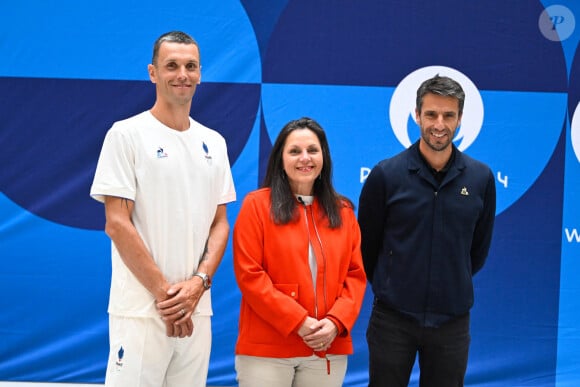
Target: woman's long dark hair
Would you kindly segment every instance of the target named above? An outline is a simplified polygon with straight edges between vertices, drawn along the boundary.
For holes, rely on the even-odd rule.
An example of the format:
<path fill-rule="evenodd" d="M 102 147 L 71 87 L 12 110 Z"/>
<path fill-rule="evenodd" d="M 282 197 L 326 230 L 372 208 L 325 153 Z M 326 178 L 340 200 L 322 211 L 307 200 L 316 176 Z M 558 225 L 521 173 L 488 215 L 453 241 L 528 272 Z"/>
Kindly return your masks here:
<path fill-rule="evenodd" d="M 271 215 L 274 221 L 279 224 L 289 223 L 295 216 L 297 201 L 292 191 L 283 167 L 283 151 L 286 140 L 292 131 L 302 129 L 308 129 L 315 133 L 321 145 L 323 158 L 323 167 L 319 176 L 314 182 L 313 195 L 317 198 L 327 217 L 331 228 L 339 228 L 342 224 L 340 213 L 340 207 L 346 204 L 354 208 L 354 204 L 347 198 L 337 193 L 332 184 L 332 164 L 329 147 L 325 133 L 321 126 L 314 120 L 306 117 L 288 122 L 282 129 L 274 144 L 270 154 L 265 177 L 262 187 L 267 187 L 271 189 Z"/>

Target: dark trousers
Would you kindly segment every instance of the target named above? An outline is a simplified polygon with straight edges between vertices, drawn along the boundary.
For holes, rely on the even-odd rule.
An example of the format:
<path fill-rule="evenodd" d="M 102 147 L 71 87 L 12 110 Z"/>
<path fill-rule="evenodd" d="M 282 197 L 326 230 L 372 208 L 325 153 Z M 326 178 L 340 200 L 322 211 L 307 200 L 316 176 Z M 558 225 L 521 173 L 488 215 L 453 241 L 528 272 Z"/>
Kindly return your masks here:
<path fill-rule="evenodd" d="M 369 349 L 369 387 L 407 387 L 410 377 L 417 353 L 418 353 L 420 372 L 420 387 L 459 387 L 464 385 L 464 378 L 466 370 L 470 340 L 470 321 L 469 314 L 459 317 L 436 328 L 430 328 L 422 327 L 414 320 L 382 305 L 375 303 L 370 319 L 366 335 Z"/>

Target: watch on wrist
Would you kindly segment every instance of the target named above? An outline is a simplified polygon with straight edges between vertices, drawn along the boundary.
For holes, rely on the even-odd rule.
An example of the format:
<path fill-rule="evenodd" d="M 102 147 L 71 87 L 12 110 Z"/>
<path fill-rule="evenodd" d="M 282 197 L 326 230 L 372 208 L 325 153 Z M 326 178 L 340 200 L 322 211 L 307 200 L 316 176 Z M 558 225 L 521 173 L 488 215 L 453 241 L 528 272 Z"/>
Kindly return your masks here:
<path fill-rule="evenodd" d="M 208 274 L 201 272 L 197 272 L 192 275 L 195 276 L 196 276 L 202 279 L 204 288 L 207 290 L 208 289 L 210 289 L 211 285 L 211 278 Z"/>

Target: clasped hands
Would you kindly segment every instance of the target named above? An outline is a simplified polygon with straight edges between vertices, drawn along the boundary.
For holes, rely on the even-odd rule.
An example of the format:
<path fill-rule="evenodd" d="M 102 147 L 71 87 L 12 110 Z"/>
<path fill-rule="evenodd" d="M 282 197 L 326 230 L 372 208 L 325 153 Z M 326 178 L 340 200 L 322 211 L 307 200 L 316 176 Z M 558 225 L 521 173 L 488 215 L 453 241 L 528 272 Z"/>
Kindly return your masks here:
<path fill-rule="evenodd" d="M 338 329 L 332 321 L 326 318 L 319 320 L 312 317 L 307 317 L 298 331 L 298 335 L 303 339 L 304 343 L 315 351 L 319 352 L 328 350 L 338 333 Z"/>
<path fill-rule="evenodd" d="M 166 332 L 168 337 L 188 337 L 192 335 L 194 327 L 191 317 L 204 291 L 200 281 L 187 280 L 175 284 L 169 287 L 166 293 L 166 298 L 162 300 L 157 300 L 156 306 L 161 318 L 163 319 L 166 325 Z"/>

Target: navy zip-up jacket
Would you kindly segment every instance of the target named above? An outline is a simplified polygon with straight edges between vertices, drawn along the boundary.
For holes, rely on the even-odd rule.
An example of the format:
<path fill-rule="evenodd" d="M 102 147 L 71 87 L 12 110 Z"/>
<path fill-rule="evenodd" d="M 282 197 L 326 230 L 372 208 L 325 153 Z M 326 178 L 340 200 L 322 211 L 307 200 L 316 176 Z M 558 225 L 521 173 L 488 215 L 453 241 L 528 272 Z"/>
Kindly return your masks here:
<path fill-rule="evenodd" d="M 496 206 L 495 178 L 489 167 L 454 148 L 455 155 L 440 185 L 419 154 L 418 141 L 406 150 L 391 158 L 382 161 L 372 169 L 363 187 L 359 201 L 358 218 L 362 236 L 361 248 L 365 270 L 376 298 L 386 305 L 403 313 L 415 316 L 425 314 L 457 316 L 467 313 L 474 303 L 472 276 L 484 266 L 491 242 Z"/>

